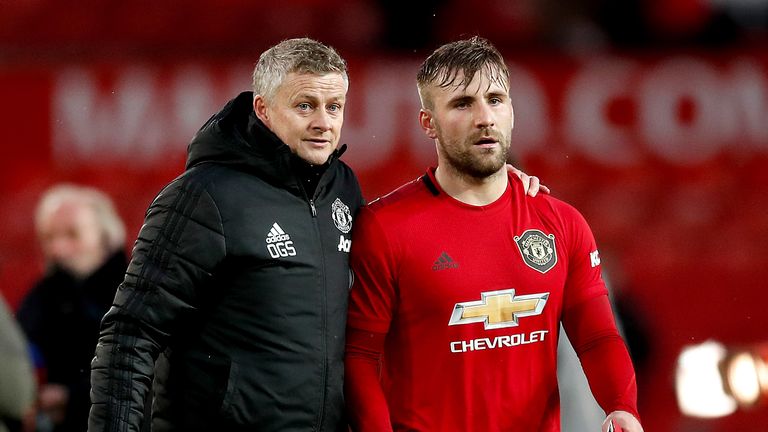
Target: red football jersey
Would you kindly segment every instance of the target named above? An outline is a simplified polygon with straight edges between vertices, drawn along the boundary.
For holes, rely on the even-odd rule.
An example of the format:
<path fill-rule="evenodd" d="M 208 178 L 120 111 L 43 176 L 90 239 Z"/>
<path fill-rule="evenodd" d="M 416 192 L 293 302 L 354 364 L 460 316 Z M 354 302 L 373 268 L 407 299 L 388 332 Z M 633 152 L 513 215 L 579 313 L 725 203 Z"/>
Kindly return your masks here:
<path fill-rule="evenodd" d="M 351 262 L 355 277 L 350 298 L 348 328 L 386 335 L 381 383 L 394 430 L 429 431 L 559 431 L 559 399 L 556 373 L 558 329 L 564 310 L 608 293 L 600 274 L 599 258 L 593 234 L 578 210 L 548 195 L 526 196 L 518 178 L 512 175 L 503 196 L 487 206 L 466 205 L 441 191 L 431 168 L 427 174 L 363 208 L 356 220 Z"/>

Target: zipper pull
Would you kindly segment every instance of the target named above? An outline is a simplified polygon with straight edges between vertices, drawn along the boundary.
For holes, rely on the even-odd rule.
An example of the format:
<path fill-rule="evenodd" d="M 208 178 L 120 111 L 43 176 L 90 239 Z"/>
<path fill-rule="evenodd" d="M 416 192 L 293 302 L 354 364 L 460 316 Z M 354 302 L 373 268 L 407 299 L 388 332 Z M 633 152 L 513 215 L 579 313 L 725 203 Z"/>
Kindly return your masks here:
<path fill-rule="evenodd" d="M 309 202 L 311 210 L 312 216 L 313 217 L 317 217 L 317 213 L 315 205 L 313 200 L 311 199 L 310 198 Z"/>

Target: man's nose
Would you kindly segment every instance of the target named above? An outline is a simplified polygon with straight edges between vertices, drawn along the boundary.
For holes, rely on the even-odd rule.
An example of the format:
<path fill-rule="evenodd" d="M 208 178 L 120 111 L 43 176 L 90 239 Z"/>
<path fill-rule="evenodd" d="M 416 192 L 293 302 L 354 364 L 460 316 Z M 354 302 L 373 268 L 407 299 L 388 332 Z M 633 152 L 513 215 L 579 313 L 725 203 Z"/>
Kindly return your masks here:
<path fill-rule="evenodd" d="M 55 238 L 47 241 L 45 246 L 45 250 L 50 259 L 54 261 L 59 262 L 64 259 L 69 258 L 72 253 L 71 242 L 61 238 Z"/>
<path fill-rule="evenodd" d="M 486 128 L 494 126 L 495 122 L 491 108 L 487 103 L 480 103 L 475 105 L 475 111 L 473 114 L 476 127 L 481 128 Z"/>
<path fill-rule="evenodd" d="M 324 110 L 317 110 L 316 114 L 314 117 L 312 124 L 312 128 L 322 131 L 326 131 L 332 129 L 332 123 L 329 114 Z"/>

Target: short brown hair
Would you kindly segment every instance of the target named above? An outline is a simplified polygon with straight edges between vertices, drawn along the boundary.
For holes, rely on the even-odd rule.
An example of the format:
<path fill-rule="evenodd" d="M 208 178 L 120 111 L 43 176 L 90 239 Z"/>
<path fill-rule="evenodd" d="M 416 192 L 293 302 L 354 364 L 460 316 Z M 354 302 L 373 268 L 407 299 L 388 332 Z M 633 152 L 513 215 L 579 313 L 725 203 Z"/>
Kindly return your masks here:
<path fill-rule="evenodd" d="M 260 95 L 266 99 L 271 99 L 282 82 L 289 73 L 304 73 L 321 75 L 336 72 L 342 75 L 346 84 L 348 84 L 347 67 L 345 60 L 332 48 L 310 38 L 296 38 L 282 41 L 262 53 L 254 69 L 252 83 L 254 94 Z"/>
<path fill-rule="evenodd" d="M 453 42 L 444 45 L 435 50 L 422 64 L 417 74 L 417 85 L 423 107 L 430 107 L 431 101 L 425 97 L 424 91 L 427 86 L 434 85 L 441 87 L 456 86 L 463 85 L 466 89 L 479 70 L 486 70 L 491 80 L 508 89 L 509 71 L 501 54 L 487 39 L 477 36 L 471 38 Z M 464 76 L 461 82 L 455 82 L 462 71 Z"/>

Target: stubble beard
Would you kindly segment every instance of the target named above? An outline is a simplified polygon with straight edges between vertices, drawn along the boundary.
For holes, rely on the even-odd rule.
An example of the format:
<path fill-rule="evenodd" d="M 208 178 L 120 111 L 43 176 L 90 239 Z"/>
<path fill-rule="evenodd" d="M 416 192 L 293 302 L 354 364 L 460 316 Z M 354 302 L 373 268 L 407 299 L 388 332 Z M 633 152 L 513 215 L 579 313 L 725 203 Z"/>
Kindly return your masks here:
<path fill-rule="evenodd" d="M 441 136 L 438 137 L 439 146 L 444 157 L 453 170 L 462 176 L 471 178 L 475 180 L 484 180 L 499 172 L 506 162 L 510 146 L 509 138 L 505 137 L 500 134 L 496 134 L 500 147 L 498 148 L 482 148 L 476 149 L 472 143 L 471 139 L 462 144 L 450 143 L 447 146 Z"/>

